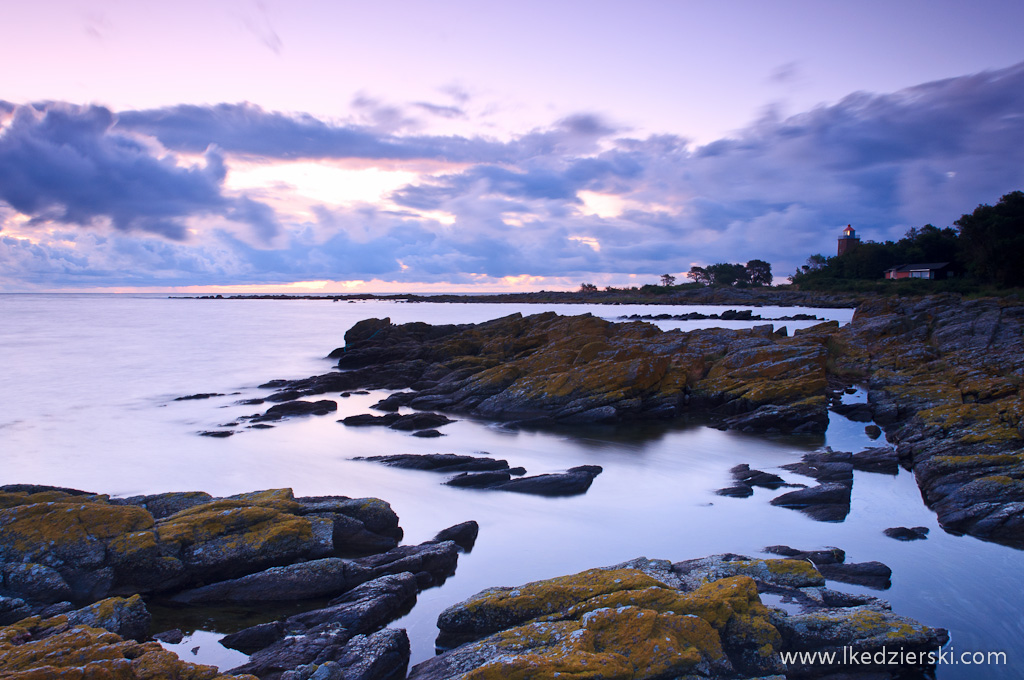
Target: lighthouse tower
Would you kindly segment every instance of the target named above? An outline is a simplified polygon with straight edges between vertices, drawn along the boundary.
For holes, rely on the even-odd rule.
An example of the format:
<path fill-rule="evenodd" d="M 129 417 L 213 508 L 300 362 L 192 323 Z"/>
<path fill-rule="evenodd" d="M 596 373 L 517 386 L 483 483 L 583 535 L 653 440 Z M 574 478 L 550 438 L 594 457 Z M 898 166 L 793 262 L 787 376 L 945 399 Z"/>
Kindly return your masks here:
<path fill-rule="evenodd" d="M 859 244 L 860 240 L 856 235 L 854 230 L 850 224 L 842 231 L 843 235 L 838 240 L 838 250 L 837 255 L 841 256 L 850 251 Z"/>

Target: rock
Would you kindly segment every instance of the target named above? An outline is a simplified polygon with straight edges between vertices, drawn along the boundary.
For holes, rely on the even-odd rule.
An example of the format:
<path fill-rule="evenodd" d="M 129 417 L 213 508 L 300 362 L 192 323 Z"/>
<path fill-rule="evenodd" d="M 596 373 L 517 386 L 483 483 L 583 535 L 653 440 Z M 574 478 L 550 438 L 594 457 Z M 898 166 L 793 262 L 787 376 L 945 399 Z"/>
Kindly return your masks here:
<path fill-rule="evenodd" d="M 424 438 L 434 438 L 444 436 L 443 434 L 438 431 L 434 429 L 427 429 L 414 432 L 412 436 Z"/>
<path fill-rule="evenodd" d="M 759 586 L 771 589 L 786 588 L 802 588 L 824 586 L 825 580 L 820 572 L 809 562 L 798 559 L 754 559 L 746 556 L 731 554 L 723 554 L 676 563 L 672 565 L 672 572 L 682 585 L 690 589 L 696 588 L 708 581 L 737 576 L 745 576 L 753 579 Z"/>
<path fill-rule="evenodd" d="M 859 585 L 878 590 L 884 590 L 891 587 L 891 568 L 880 562 L 872 561 L 860 563 L 826 563 L 817 565 L 818 569 L 826 579 L 838 581 L 855 585 Z"/>
<path fill-rule="evenodd" d="M 784 648 L 796 652 L 818 652 L 835 655 L 835 659 L 843 659 L 845 655 L 857 654 L 857 665 L 843 667 L 841 663 L 829 667 L 829 671 L 880 672 L 890 677 L 892 673 L 909 668 L 928 666 L 927 662 L 903 663 L 902 668 L 870 662 L 878 652 L 899 650 L 905 659 L 909 658 L 908 653 L 936 652 L 949 640 L 945 630 L 926 627 L 914 620 L 897 615 L 881 607 L 869 605 L 864 606 L 836 609 L 821 609 L 810 613 L 774 618 L 773 622 L 782 637 Z M 800 663 L 795 659 L 787 668 L 787 677 L 819 677 L 822 672 L 821 666 Z"/>
<path fill-rule="evenodd" d="M 869 472 L 894 475 L 899 473 L 899 463 L 895 449 L 888 447 L 873 447 L 854 454 L 851 459 L 854 469 Z"/>
<path fill-rule="evenodd" d="M 71 588 L 57 570 L 41 564 L 21 562 L 0 565 L 0 584 L 7 593 L 39 603 L 54 603 L 66 600 L 73 596 Z"/>
<path fill-rule="evenodd" d="M 324 628 L 301 635 L 286 637 L 252 654 L 246 663 L 227 671 L 232 674 L 248 673 L 258 676 L 260 680 L 276 680 L 282 677 L 283 673 L 308 664 L 322 664 L 345 657 L 345 648 L 352 636 L 343 628 Z"/>
<path fill-rule="evenodd" d="M 870 422 L 873 416 L 872 409 L 869 403 L 853 403 L 849 404 L 841 403 L 834 403 L 831 407 L 832 411 L 856 422 Z"/>
<path fill-rule="evenodd" d="M 21 598 L 17 598 L 0 595 L 0 625 L 7 625 L 23 619 L 34 614 L 33 608 Z"/>
<path fill-rule="evenodd" d="M 807 454 L 803 456 L 801 462 L 788 464 L 780 466 L 784 469 L 813 478 L 820 483 L 837 483 L 852 486 L 853 474 L 852 454 L 845 452 L 834 452 L 828 449 L 826 451 Z"/>
<path fill-rule="evenodd" d="M 203 492 L 169 492 L 167 493 L 128 497 L 120 499 L 115 498 L 110 500 L 111 504 L 132 505 L 141 507 L 148 511 L 156 520 L 162 519 L 178 512 L 201 504 L 210 502 L 214 500 L 210 494 Z"/>
<path fill-rule="evenodd" d="M 490 488 L 497 485 L 511 480 L 511 474 L 507 471 L 484 471 L 486 472 L 461 473 L 445 481 L 444 484 L 451 486 L 467 488 Z"/>
<path fill-rule="evenodd" d="M 173 645 L 180 644 L 184 639 L 184 633 L 179 629 L 175 628 L 152 635 L 152 638 L 157 641 Z"/>
<path fill-rule="evenodd" d="M 285 629 L 282 621 L 273 621 L 252 626 L 224 636 L 219 642 L 224 647 L 237 650 L 247 655 L 251 655 L 262 649 L 269 647 L 283 638 L 285 634 Z"/>
<path fill-rule="evenodd" d="M 188 395 L 175 398 L 173 401 L 202 400 L 207 399 L 214 397 L 225 396 L 221 393 L 198 393 L 196 394 Z"/>
<path fill-rule="evenodd" d="M 845 562 L 845 551 L 838 548 L 832 547 L 823 550 L 803 551 L 783 545 L 774 545 L 764 548 L 764 552 L 780 555 L 792 559 L 803 560 L 807 560 L 816 565 L 840 564 Z"/>
<path fill-rule="evenodd" d="M 472 551 L 479 532 L 479 526 L 477 522 L 470 520 L 447 528 L 437 533 L 432 540 L 436 542 L 452 541 L 460 548 L 467 553 Z"/>
<path fill-rule="evenodd" d="M 746 485 L 738 485 L 736 486 L 723 488 L 716 491 L 716 495 L 739 498 L 745 498 L 753 495 L 753 487 Z"/>
<path fill-rule="evenodd" d="M 449 473 L 454 472 L 501 471 L 508 471 L 509 467 L 506 460 L 475 456 L 448 454 L 400 454 L 378 456 L 358 457 L 353 460 L 364 460 L 381 463 L 389 466 L 407 469 L 426 470 Z"/>
<path fill-rule="evenodd" d="M 253 676 L 229 676 L 221 673 L 214 667 L 186 663 L 156 642 L 138 643 L 96 626 L 109 621 L 101 616 L 89 624 L 70 622 L 68 616 L 59 615 L 44 619 L 33 617 L 0 629 L 0 676 L 7 678 L 68 678 L 116 678 L 120 680 L 150 680 L 154 678 L 177 678 L 181 680 L 258 680 Z"/>
<path fill-rule="evenodd" d="M 295 400 L 277 404 L 271 407 L 262 415 L 249 419 L 253 422 L 260 422 L 268 420 L 277 420 L 288 417 L 307 415 L 324 415 L 337 410 L 337 402 L 330 400 L 320 400 L 313 402 Z"/>
<path fill-rule="evenodd" d="M 886 528 L 883 533 L 887 536 L 902 541 L 926 540 L 929 532 L 927 527 L 920 526 L 911 528 L 903 527 Z"/>
<path fill-rule="evenodd" d="M 285 632 L 301 631 L 326 624 L 336 625 L 344 628 L 354 635 L 372 632 L 407 612 L 415 603 L 418 590 L 416 577 L 410 571 L 382 576 L 366 582 L 331 600 L 326 608 L 308 611 L 288 617 L 283 621 Z"/>
<path fill-rule="evenodd" d="M 117 597 L 105 599 L 80 609 L 68 613 L 64 615 L 70 625 L 84 625 L 107 630 L 122 637 L 141 641 L 148 638 L 151 617 L 140 595 L 134 595 L 126 599 Z"/>
<path fill-rule="evenodd" d="M 232 436 L 235 432 L 228 430 L 213 430 L 209 431 L 203 431 L 199 432 L 199 435 L 208 437 L 217 438 L 224 438 Z"/>
<path fill-rule="evenodd" d="M 336 596 L 374 577 L 373 571 L 363 567 L 352 560 L 337 558 L 323 558 L 284 566 L 274 567 L 233 579 L 220 581 L 177 593 L 171 599 L 175 602 L 190 604 L 218 602 L 251 603 L 291 601 Z"/>
<path fill-rule="evenodd" d="M 385 629 L 368 636 L 356 636 L 346 646 L 340 658 L 336 661 L 327 661 L 321 664 L 308 664 L 282 674 L 281 680 L 405 680 L 410 656 L 410 645 L 405 631 L 400 629 Z"/>
<path fill-rule="evenodd" d="M 396 412 L 401 407 L 409 405 L 413 399 L 417 396 L 415 392 L 395 392 L 372 406 L 373 409 L 388 412 Z"/>
<path fill-rule="evenodd" d="M 416 413 L 400 416 L 388 426 L 392 429 L 406 431 L 433 429 L 455 421 L 442 414 L 432 413 Z"/>
<path fill-rule="evenodd" d="M 757 470 L 752 470 L 748 464 L 743 464 L 733 467 L 730 471 L 734 479 L 738 482 L 751 486 L 757 486 L 769 489 L 777 489 L 785 484 L 784 480 L 777 475 Z"/>
<path fill-rule="evenodd" d="M 874 424 L 870 424 L 864 428 L 865 432 L 870 439 L 874 440 L 881 436 L 882 432 L 881 428 Z"/>
<path fill-rule="evenodd" d="M 375 416 L 371 414 L 362 414 L 349 416 L 338 421 L 347 426 L 372 426 L 376 425 L 383 426 L 388 426 L 395 422 L 401 417 L 396 413 L 390 413 L 382 416 Z"/>
<path fill-rule="evenodd" d="M 567 496 L 583 494 L 588 490 L 594 479 L 602 470 L 601 466 L 585 465 L 571 468 L 564 473 L 539 475 L 519 478 L 486 487 L 489 489 L 546 496 Z"/>
<path fill-rule="evenodd" d="M 417 579 L 420 589 L 439 585 L 456 571 L 459 548 L 452 540 L 439 543 L 426 542 L 415 546 L 399 546 L 387 552 L 352 560 L 358 565 L 371 571 L 375 577 L 380 575 L 400 573 L 406 571 L 413 573 Z"/>
<path fill-rule="evenodd" d="M 842 522 L 849 513 L 850 509 L 851 486 L 835 483 L 829 483 L 789 492 L 775 498 L 771 501 L 772 505 L 797 509 L 818 521 L 835 522 Z"/>

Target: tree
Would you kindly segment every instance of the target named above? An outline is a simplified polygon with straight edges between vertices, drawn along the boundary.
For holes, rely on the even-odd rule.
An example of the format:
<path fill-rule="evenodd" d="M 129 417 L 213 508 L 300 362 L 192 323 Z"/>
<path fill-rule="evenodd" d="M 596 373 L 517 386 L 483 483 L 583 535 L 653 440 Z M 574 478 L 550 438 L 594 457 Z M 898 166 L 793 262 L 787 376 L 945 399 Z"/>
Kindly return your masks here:
<path fill-rule="evenodd" d="M 704 285 L 710 285 L 712 282 L 712 278 L 706 269 L 698 266 L 692 266 L 690 271 L 685 275 L 695 282 Z"/>
<path fill-rule="evenodd" d="M 969 215 L 965 214 L 954 223 L 958 228 L 961 252 L 970 274 L 981 280 L 1005 286 L 1024 285 L 1024 228 L 1024 192 L 1015 191 L 1001 197 L 996 206 L 981 205 Z"/>
<path fill-rule="evenodd" d="M 677 278 L 669 274 L 663 274 L 661 277 L 661 286 L 674 286 Z"/>
<path fill-rule="evenodd" d="M 754 259 L 747 262 L 745 267 L 749 281 L 752 285 L 759 286 L 770 286 L 773 279 L 771 271 L 771 264 L 766 261 L 757 259 Z"/>
<path fill-rule="evenodd" d="M 749 277 L 746 269 L 742 264 L 722 263 L 717 263 L 706 268 L 711 278 L 712 285 L 727 286 L 732 286 L 738 283 L 749 283 Z"/>
<path fill-rule="evenodd" d="M 585 293 L 596 292 L 598 289 L 596 285 L 592 283 L 582 283 L 579 290 L 580 293 Z"/>

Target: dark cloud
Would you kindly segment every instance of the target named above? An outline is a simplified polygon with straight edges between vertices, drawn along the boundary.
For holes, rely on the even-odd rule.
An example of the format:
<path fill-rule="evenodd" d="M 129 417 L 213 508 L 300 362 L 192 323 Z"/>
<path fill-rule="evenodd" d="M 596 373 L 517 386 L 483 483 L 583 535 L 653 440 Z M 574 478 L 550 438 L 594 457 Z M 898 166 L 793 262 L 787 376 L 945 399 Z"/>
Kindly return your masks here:
<path fill-rule="evenodd" d="M 423 110 L 432 115 L 448 119 L 466 118 L 467 114 L 462 108 L 455 106 L 447 106 L 434 104 L 426 102 L 415 102 L 413 105 Z"/>
<path fill-rule="evenodd" d="M 251 200 L 227 198 L 220 191 L 226 170 L 221 155 L 214 149 L 207 150 L 204 166 L 180 167 L 174 157 L 162 157 L 138 138 L 115 131 L 115 117 L 108 109 L 97 106 L 82 107 L 52 103 L 14 108 L 13 116 L 0 137 L 0 199 L 35 221 L 87 225 L 108 222 L 115 230 L 152 232 L 177 241 L 186 238 L 185 219 L 198 215 L 220 215 L 252 225 L 262 237 L 271 237 L 277 230 L 270 215 Z"/>
<path fill-rule="evenodd" d="M 122 112 L 118 114 L 118 127 L 154 137 L 170 150 L 199 153 L 213 143 L 228 153 L 244 154 L 272 159 L 434 159 L 458 162 L 489 162 L 508 159 L 509 150 L 506 145 L 475 138 L 432 136 L 396 136 L 365 126 L 331 124 L 308 115 L 290 115 L 266 111 L 255 105 L 245 103 L 210 106 L 183 105 L 161 109 Z"/>

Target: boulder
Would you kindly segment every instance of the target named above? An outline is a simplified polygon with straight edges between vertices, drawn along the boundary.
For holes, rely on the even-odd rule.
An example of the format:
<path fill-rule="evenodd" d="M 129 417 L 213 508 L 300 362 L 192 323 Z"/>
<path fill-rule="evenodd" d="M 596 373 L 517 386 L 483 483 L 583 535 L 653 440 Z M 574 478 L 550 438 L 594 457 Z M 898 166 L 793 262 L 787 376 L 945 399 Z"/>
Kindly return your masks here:
<path fill-rule="evenodd" d="M 518 478 L 485 487 L 489 489 L 546 496 L 567 496 L 583 494 L 588 490 L 596 476 L 602 472 L 602 467 L 593 465 L 585 465 L 571 468 L 564 473 L 538 475 Z"/>
<path fill-rule="evenodd" d="M 432 541 L 440 543 L 447 541 L 452 541 L 460 548 L 467 553 L 472 551 L 479 532 L 479 526 L 477 522 L 470 520 L 444 529 L 436 534 Z"/>
<path fill-rule="evenodd" d="M 410 657 L 410 646 L 406 631 L 399 629 L 385 629 L 371 635 L 353 637 L 345 647 L 343 653 L 337 661 L 329 661 L 304 665 L 281 674 L 281 680 L 405 680 Z"/>
<path fill-rule="evenodd" d="M 851 487 L 845 484 L 829 483 L 789 492 L 775 498 L 771 501 L 772 505 L 796 509 L 818 521 L 833 522 L 842 522 L 850 512 Z"/>
<path fill-rule="evenodd" d="M 892 571 L 887 565 L 876 561 L 859 563 L 825 563 L 816 565 L 821 574 L 827 579 L 866 587 L 878 590 L 885 590 L 891 587 L 891 579 Z"/>
<path fill-rule="evenodd" d="M 397 467 L 405 469 L 426 470 L 448 473 L 454 472 L 507 471 L 509 466 L 506 460 L 487 457 L 451 454 L 398 454 L 363 457 L 353 459 L 377 462 L 392 467 Z"/>
<path fill-rule="evenodd" d="M 919 540 L 926 540 L 930 529 L 922 526 L 910 528 L 906 527 L 895 527 L 885 529 L 883 533 L 887 536 L 903 542 Z"/>

